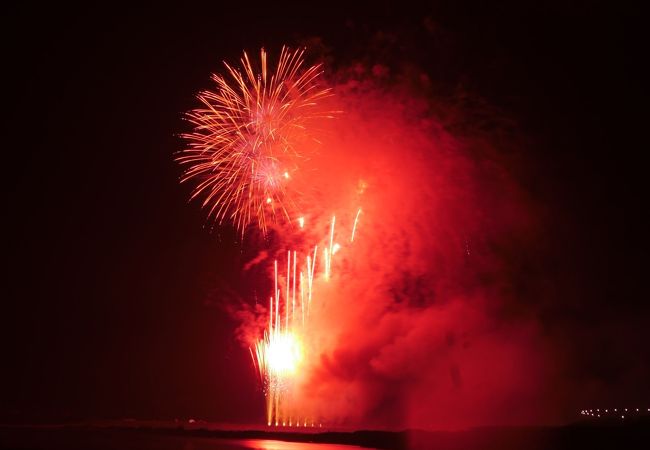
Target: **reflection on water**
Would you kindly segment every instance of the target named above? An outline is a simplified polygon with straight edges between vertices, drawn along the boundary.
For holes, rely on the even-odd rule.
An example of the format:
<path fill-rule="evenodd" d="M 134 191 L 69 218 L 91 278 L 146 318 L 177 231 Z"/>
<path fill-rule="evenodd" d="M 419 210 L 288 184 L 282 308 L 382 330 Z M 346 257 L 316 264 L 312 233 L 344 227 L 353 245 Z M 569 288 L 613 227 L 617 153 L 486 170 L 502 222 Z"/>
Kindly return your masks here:
<path fill-rule="evenodd" d="M 128 450 L 132 449 L 145 450 L 353 450 L 361 447 L 336 444 L 291 442 L 274 440 L 240 439 L 228 439 L 180 435 L 122 430 L 100 429 L 70 429 L 62 428 L 56 429 L 19 427 L 15 428 L 0 428 L 0 448 L 51 450 Z"/>
<path fill-rule="evenodd" d="M 361 448 L 356 446 L 333 444 L 313 443 L 291 442 L 272 440 L 266 440 L 244 439 L 240 440 L 200 438 L 193 438 L 186 440 L 183 450 L 351 450 Z"/>
<path fill-rule="evenodd" d="M 360 447 L 355 446 L 332 444 L 320 444 L 308 443 L 290 442 L 271 440 L 243 440 L 238 441 L 245 449 L 266 450 L 301 450 L 305 449 L 310 450 L 349 450 Z"/>

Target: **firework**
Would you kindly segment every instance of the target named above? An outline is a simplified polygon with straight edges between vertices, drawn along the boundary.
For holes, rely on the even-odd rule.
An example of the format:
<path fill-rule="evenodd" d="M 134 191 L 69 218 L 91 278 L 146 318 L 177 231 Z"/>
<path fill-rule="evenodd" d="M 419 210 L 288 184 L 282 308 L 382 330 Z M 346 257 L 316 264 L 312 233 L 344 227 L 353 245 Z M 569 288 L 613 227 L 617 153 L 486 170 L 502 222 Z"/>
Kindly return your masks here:
<path fill-rule="evenodd" d="M 228 219 L 243 233 L 247 225 L 256 223 L 264 233 L 271 222 L 282 220 L 291 221 L 300 190 L 292 185 L 293 178 L 300 170 L 302 162 L 308 157 L 305 143 L 313 141 L 307 130 L 310 121 L 332 115 L 319 109 L 318 102 L 329 95 L 329 90 L 320 87 L 321 65 L 306 67 L 303 57 L 305 49 L 293 50 L 283 47 L 274 70 L 269 66 L 265 49 L 261 51 L 258 72 L 245 52 L 241 60 L 241 69 L 225 63 L 227 77 L 215 73 L 212 78 L 216 84 L 216 91 L 202 91 L 197 97 L 203 106 L 186 114 L 194 128 L 192 132 L 182 135 L 190 145 L 177 156 L 177 161 L 186 167 L 180 181 L 195 182 L 191 198 L 202 198 L 202 207 L 208 210 L 208 216 L 220 222 Z"/>
<path fill-rule="evenodd" d="M 326 283 L 332 275 L 333 258 L 342 247 L 336 240 L 341 237 L 335 233 L 336 217 L 333 216 L 323 245 L 321 270 L 316 273 L 316 264 L 319 246 L 315 245 L 298 258 L 298 251 L 288 251 L 286 257 L 286 272 L 283 278 L 279 272 L 278 259 L 274 263 L 274 286 L 273 295 L 269 297 L 268 326 L 250 352 L 264 387 L 267 404 L 267 424 L 278 426 L 313 426 L 315 418 L 299 408 L 295 401 L 297 386 L 303 373 L 308 350 L 305 345 L 309 339 L 310 329 L 309 325 L 315 278 L 319 278 Z M 350 238 L 344 240 L 352 244 L 361 209 L 356 214 L 352 227 Z"/>
<path fill-rule="evenodd" d="M 219 222 L 230 221 L 242 234 L 249 225 L 256 224 L 263 233 L 273 223 L 283 220 L 303 229 L 306 223 L 305 210 L 313 209 L 310 201 L 303 199 L 305 184 L 300 181 L 317 139 L 310 132 L 318 119 L 333 117 L 334 112 L 323 110 L 318 102 L 330 95 L 330 90 L 320 87 L 321 65 L 305 66 L 303 50 L 293 50 L 283 47 L 274 69 L 268 64 L 266 51 L 261 49 L 258 71 L 245 52 L 238 68 L 225 63 L 226 76 L 213 75 L 217 90 L 203 91 L 197 97 L 203 106 L 186 114 L 194 128 L 192 132 L 182 135 L 189 145 L 175 159 L 186 168 L 180 180 L 194 182 L 191 199 L 200 198 L 209 216 Z M 285 261 L 274 261 L 274 289 L 270 296 L 265 328 L 249 350 L 267 398 L 267 425 L 312 426 L 316 423 L 314 413 L 301 410 L 298 400 L 300 384 L 305 378 L 311 346 L 310 321 L 314 291 L 318 283 L 328 282 L 332 276 L 334 256 L 342 248 L 337 239 L 349 246 L 353 243 L 361 209 L 354 217 L 347 236 L 337 235 L 336 216 L 332 217 L 320 242 L 313 246 L 287 252 Z M 277 227 L 278 232 L 288 231 L 283 227 Z"/>

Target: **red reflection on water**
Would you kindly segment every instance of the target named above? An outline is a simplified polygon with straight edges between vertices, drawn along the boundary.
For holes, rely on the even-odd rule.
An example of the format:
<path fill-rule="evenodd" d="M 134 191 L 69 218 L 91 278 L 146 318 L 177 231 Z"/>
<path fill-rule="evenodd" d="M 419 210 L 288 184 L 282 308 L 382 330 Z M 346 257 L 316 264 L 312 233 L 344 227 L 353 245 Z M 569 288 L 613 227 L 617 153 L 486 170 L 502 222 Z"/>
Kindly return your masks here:
<path fill-rule="evenodd" d="M 350 450 L 354 448 L 360 448 L 356 446 L 334 444 L 316 443 L 292 442 L 269 440 L 242 440 L 238 442 L 246 449 L 263 450 L 342 450 Z"/>

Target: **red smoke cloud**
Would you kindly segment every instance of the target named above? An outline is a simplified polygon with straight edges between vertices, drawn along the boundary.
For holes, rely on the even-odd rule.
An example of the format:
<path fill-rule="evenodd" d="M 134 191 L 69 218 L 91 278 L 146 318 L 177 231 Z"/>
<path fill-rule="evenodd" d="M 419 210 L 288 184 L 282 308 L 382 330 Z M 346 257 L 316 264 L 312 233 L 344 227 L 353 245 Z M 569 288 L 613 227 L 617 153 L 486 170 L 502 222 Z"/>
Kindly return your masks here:
<path fill-rule="evenodd" d="M 547 356 L 536 320 L 525 308 L 526 298 L 517 295 L 515 275 L 518 270 L 510 255 L 534 240 L 537 224 L 525 196 L 508 171 L 499 150 L 487 137 L 452 136 L 430 112 L 430 104 L 401 88 L 383 88 L 371 81 L 347 80 L 335 84 L 335 95 L 327 106 L 342 113 L 320 125 L 318 148 L 304 167 L 306 232 L 292 228 L 276 231 L 282 242 L 277 247 L 278 256 L 299 244 L 312 244 L 326 236 L 331 216 L 337 215 L 337 230 L 347 237 L 358 207 L 362 208 L 354 243 L 343 247 L 334 260 L 333 277 L 328 281 L 316 280 L 306 348 L 307 358 L 297 383 L 295 397 L 306 415 L 319 418 L 326 424 L 388 428 L 453 428 L 485 424 L 517 424 L 543 421 Z M 255 313 L 239 314 L 244 321 L 240 330 L 247 345 L 257 338 L 266 322 L 261 308 Z M 250 264 L 272 264 L 272 259 L 262 254 Z"/>

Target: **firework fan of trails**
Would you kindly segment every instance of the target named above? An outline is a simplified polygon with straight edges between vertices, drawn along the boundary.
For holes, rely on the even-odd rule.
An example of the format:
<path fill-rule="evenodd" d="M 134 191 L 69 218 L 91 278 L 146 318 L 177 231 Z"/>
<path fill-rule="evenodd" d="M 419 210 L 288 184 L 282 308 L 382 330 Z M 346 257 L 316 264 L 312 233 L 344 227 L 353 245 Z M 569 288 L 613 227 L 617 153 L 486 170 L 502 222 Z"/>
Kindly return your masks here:
<path fill-rule="evenodd" d="M 304 49 L 293 50 L 283 47 L 275 70 L 270 70 L 265 49 L 260 51 L 260 69 L 257 73 L 247 54 L 241 60 L 241 69 L 225 63 L 228 78 L 215 73 L 212 77 L 218 89 L 199 93 L 198 98 L 203 106 L 186 114 L 194 127 L 193 132 L 181 135 L 190 145 L 178 155 L 177 161 L 186 168 L 180 180 L 195 182 L 191 198 L 202 198 L 202 206 L 208 210 L 208 216 L 220 222 L 228 219 L 243 233 L 248 225 L 255 223 L 265 233 L 270 223 L 293 220 L 299 193 L 291 181 L 299 170 L 301 161 L 306 157 L 297 144 L 310 139 L 308 129 L 311 121 L 332 115 L 317 108 L 318 101 L 330 95 L 330 91 L 319 86 L 318 79 L 322 72 L 321 64 L 305 68 Z"/>
<path fill-rule="evenodd" d="M 304 359 L 316 353 L 310 334 L 310 314 L 312 314 L 312 302 L 317 300 L 316 289 L 319 284 L 328 282 L 332 275 L 334 256 L 344 249 L 349 250 L 353 244 L 361 210 L 358 209 L 352 221 L 341 231 L 336 230 L 336 217 L 332 216 L 329 232 L 322 242 L 305 252 L 287 251 L 286 264 L 279 265 L 278 259 L 274 263 L 274 293 L 269 298 L 267 327 L 263 332 L 263 337 L 255 343 L 254 349 L 250 349 L 253 362 L 257 368 L 265 392 L 267 411 L 267 424 L 278 426 L 314 426 L 318 418 L 313 411 L 305 410 L 298 399 L 305 368 L 310 364 Z M 287 271 L 282 276 L 285 266 Z"/>
<path fill-rule="evenodd" d="M 304 230 L 307 222 L 297 206 L 300 189 L 291 188 L 302 164 L 309 156 L 305 142 L 311 140 L 309 129 L 315 119 L 332 118 L 333 112 L 323 112 L 318 102 L 331 94 L 330 90 L 319 86 L 318 79 L 322 72 L 320 65 L 305 67 L 303 57 L 305 49 L 292 51 L 283 46 L 275 71 L 269 71 L 266 52 L 261 49 L 259 74 L 255 71 L 246 53 L 241 60 L 242 71 L 225 63 L 229 78 L 213 74 L 218 90 L 201 92 L 197 97 L 203 106 L 188 113 L 189 120 L 194 126 L 193 132 L 182 135 L 189 143 L 189 147 L 181 152 L 176 160 L 186 168 L 181 180 L 196 182 L 191 198 L 202 197 L 209 216 L 220 221 L 229 220 L 243 233 L 247 226 L 254 224 L 265 234 L 270 224 L 282 218 Z M 302 410 L 295 398 L 309 354 L 314 352 L 310 349 L 309 318 L 317 284 L 330 280 L 334 255 L 353 244 L 361 208 L 345 215 L 342 227 L 336 225 L 336 217 L 332 216 L 326 233 L 318 243 L 300 250 L 288 250 L 285 262 L 274 261 L 274 289 L 269 299 L 267 326 L 249 349 L 265 392 L 268 425 L 313 426 L 321 420 L 314 412 Z"/>

